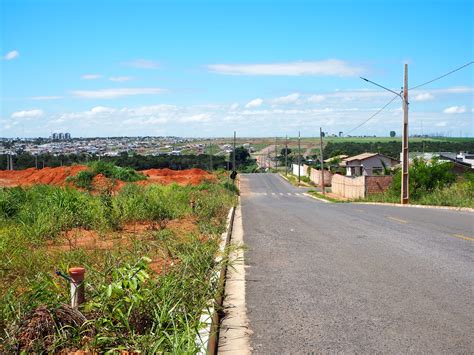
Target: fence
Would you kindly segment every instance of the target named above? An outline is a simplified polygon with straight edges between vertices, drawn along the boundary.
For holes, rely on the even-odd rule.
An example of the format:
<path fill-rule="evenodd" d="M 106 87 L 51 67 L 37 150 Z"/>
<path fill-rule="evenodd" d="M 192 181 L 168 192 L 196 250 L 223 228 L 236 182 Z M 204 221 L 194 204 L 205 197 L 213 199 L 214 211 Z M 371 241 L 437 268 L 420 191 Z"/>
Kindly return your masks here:
<path fill-rule="evenodd" d="M 386 191 L 392 182 L 392 176 L 369 176 L 349 177 L 335 174 L 332 179 L 332 192 L 345 198 L 354 199 L 363 198 L 370 194 L 379 193 Z"/>
<path fill-rule="evenodd" d="M 321 183 L 321 176 L 322 178 L 321 170 L 318 170 L 313 168 L 310 172 L 310 180 L 318 187 Z M 327 186 L 331 186 L 333 174 L 327 170 L 324 170 L 324 185 Z"/>
<path fill-rule="evenodd" d="M 300 168 L 300 175 L 303 176 L 307 176 L 307 168 L 309 168 L 305 165 L 301 165 Z M 292 171 L 293 175 L 299 176 L 298 175 L 298 164 L 292 164 Z"/>

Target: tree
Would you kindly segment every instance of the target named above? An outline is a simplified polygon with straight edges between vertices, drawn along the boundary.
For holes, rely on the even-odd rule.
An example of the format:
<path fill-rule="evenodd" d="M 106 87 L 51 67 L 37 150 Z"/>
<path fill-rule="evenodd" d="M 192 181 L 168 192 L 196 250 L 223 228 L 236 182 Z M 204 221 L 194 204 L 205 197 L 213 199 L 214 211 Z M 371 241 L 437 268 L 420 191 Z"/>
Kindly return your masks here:
<path fill-rule="evenodd" d="M 394 131 L 390 131 L 390 137 L 392 137 L 392 138 L 396 136 L 396 132 Z"/>
<path fill-rule="evenodd" d="M 237 147 L 235 150 L 235 156 L 236 164 L 237 166 L 241 165 L 245 165 L 246 162 L 249 157 L 250 159 L 250 155 L 247 149 L 243 147 Z"/>

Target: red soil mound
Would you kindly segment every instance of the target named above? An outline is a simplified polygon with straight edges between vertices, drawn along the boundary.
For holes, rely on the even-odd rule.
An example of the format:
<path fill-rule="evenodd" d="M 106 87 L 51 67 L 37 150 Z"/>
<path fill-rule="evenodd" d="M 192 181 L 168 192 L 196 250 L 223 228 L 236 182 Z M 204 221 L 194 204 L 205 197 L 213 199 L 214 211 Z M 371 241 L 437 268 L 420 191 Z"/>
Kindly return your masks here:
<path fill-rule="evenodd" d="M 76 175 L 79 172 L 88 168 L 86 166 L 78 165 L 74 166 L 51 168 L 38 169 L 32 168 L 23 170 L 7 171 L 0 170 L 0 186 L 11 186 L 40 184 L 59 185 L 65 185 L 67 177 Z"/>
<path fill-rule="evenodd" d="M 87 169 L 88 167 L 81 165 L 75 166 L 39 169 L 31 168 L 23 170 L 9 171 L 0 170 L 0 186 L 21 186 L 37 184 L 45 184 L 62 186 L 66 185 L 66 181 L 67 177 L 76 175 L 79 172 Z M 206 180 L 214 180 L 215 176 L 201 169 L 192 168 L 194 169 L 182 170 L 160 169 L 152 169 L 141 171 L 150 178 L 137 182 L 142 185 L 153 184 L 165 184 L 176 183 L 180 185 L 197 185 Z M 96 190 L 100 190 L 109 189 L 115 191 L 119 190 L 125 183 L 119 181 L 111 182 L 111 180 L 100 174 L 93 179 L 93 185 Z"/>
<path fill-rule="evenodd" d="M 155 169 L 143 170 L 142 173 L 149 177 L 147 178 L 149 179 L 138 182 L 138 183 L 143 185 L 152 183 L 165 184 L 176 183 L 180 185 L 185 185 L 189 184 L 193 185 L 197 185 L 206 180 L 214 180 L 215 176 L 203 170 L 195 168 L 191 169 L 183 170 L 173 170 L 165 168 L 166 169 Z"/>

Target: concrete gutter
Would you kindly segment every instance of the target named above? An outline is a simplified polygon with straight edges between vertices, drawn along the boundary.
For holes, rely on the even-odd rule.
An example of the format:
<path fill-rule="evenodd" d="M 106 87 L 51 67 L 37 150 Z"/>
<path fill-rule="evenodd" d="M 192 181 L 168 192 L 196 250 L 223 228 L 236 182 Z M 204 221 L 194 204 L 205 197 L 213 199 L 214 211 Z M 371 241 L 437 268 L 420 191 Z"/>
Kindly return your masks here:
<path fill-rule="evenodd" d="M 225 279 L 227 268 L 225 264 L 222 268 L 214 270 L 211 276 L 211 282 L 218 282 L 218 294 L 215 299 L 208 300 L 208 306 L 203 310 L 200 318 L 200 322 L 203 326 L 199 331 L 194 343 L 200 348 L 199 354 L 211 354 L 213 355 L 217 353 L 218 331 L 219 331 L 220 313 L 222 308 L 223 302 Z M 219 253 L 215 259 L 216 266 L 220 264 L 225 254 L 226 249 L 230 242 L 232 234 L 235 212 L 236 208 L 232 207 L 229 212 L 227 219 L 227 225 L 226 232 L 222 233 L 220 242 Z"/>
<path fill-rule="evenodd" d="M 455 211 L 470 212 L 474 212 L 474 208 L 462 207 L 445 206 L 427 205 L 415 205 L 409 204 L 405 205 L 393 203 L 370 202 L 365 202 L 347 201 L 347 202 L 359 204 L 372 205 L 380 205 L 391 206 L 407 208 L 417 208 L 438 209 L 451 210 Z"/>
<path fill-rule="evenodd" d="M 243 240 L 243 229 L 240 202 L 235 214 L 234 227 L 232 238 L 233 243 L 238 247 L 230 253 L 230 258 L 233 262 L 232 267 L 228 270 L 226 279 L 225 292 L 226 296 L 223 304 L 225 315 L 221 323 L 219 335 L 218 350 L 218 354 L 235 355 L 246 355 L 251 353 L 250 340 L 251 331 L 249 328 L 249 322 L 246 314 L 245 291 L 246 286 L 245 273 L 244 249 L 242 248 Z"/>

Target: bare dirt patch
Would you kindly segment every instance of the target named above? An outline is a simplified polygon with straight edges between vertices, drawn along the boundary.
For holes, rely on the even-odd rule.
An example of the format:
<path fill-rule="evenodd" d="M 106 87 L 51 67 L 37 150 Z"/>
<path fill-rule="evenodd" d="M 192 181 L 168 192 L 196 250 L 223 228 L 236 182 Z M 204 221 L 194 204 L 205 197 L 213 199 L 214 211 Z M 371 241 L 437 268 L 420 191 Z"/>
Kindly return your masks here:
<path fill-rule="evenodd" d="M 151 183 L 166 184 L 176 183 L 180 185 L 198 185 L 204 181 L 215 181 L 216 177 L 212 174 L 200 169 L 195 168 L 191 169 L 183 170 L 159 169 L 152 169 L 140 171 L 144 174 L 149 178 L 146 180 L 139 181 L 138 184 L 146 185 Z"/>
<path fill-rule="evenodd" d="M 28 186 L 38 184 L 43 184 L 61 186 L 67 185 L 66 179 L 71 176 L 74 176 L 81 171 L 87 170 L 87 166 L 81 165 L 74 166 L 38 169 L 32 168 L 12 171 L 0 170 L 0 186 L 6 187 L 23 186 Z M 167 184 L 176 183 L 180 185 L 197 185 L 204 181 L 215 181 L 216 177 L 212 174 L 200 169 L 193 168 L 185 170 L 157 169 L 152 169 L 141 171 L 149 179 L 136 182 L 141 185 L 156 184 Z M 125 183 L 119 180 L 112 180 L 107 178 L 100 173 L 94 177 L 92 185 L 96 191 L 117 191 L 121 189 Z"/>
<path fill-rule="evenodd" d="M 82 165 L 77 165 L 73 166 L 38 169 L 32 168 L 21 170 L 7 171 L 9 170 L 0 170 L 0 186 L 25 186 L 37 184 L 44 184 L 62 186 L 66 185 L 66 181 L 67 177 L 76 175 L 79 172 L 87 169 L 87 167 Z"/>

